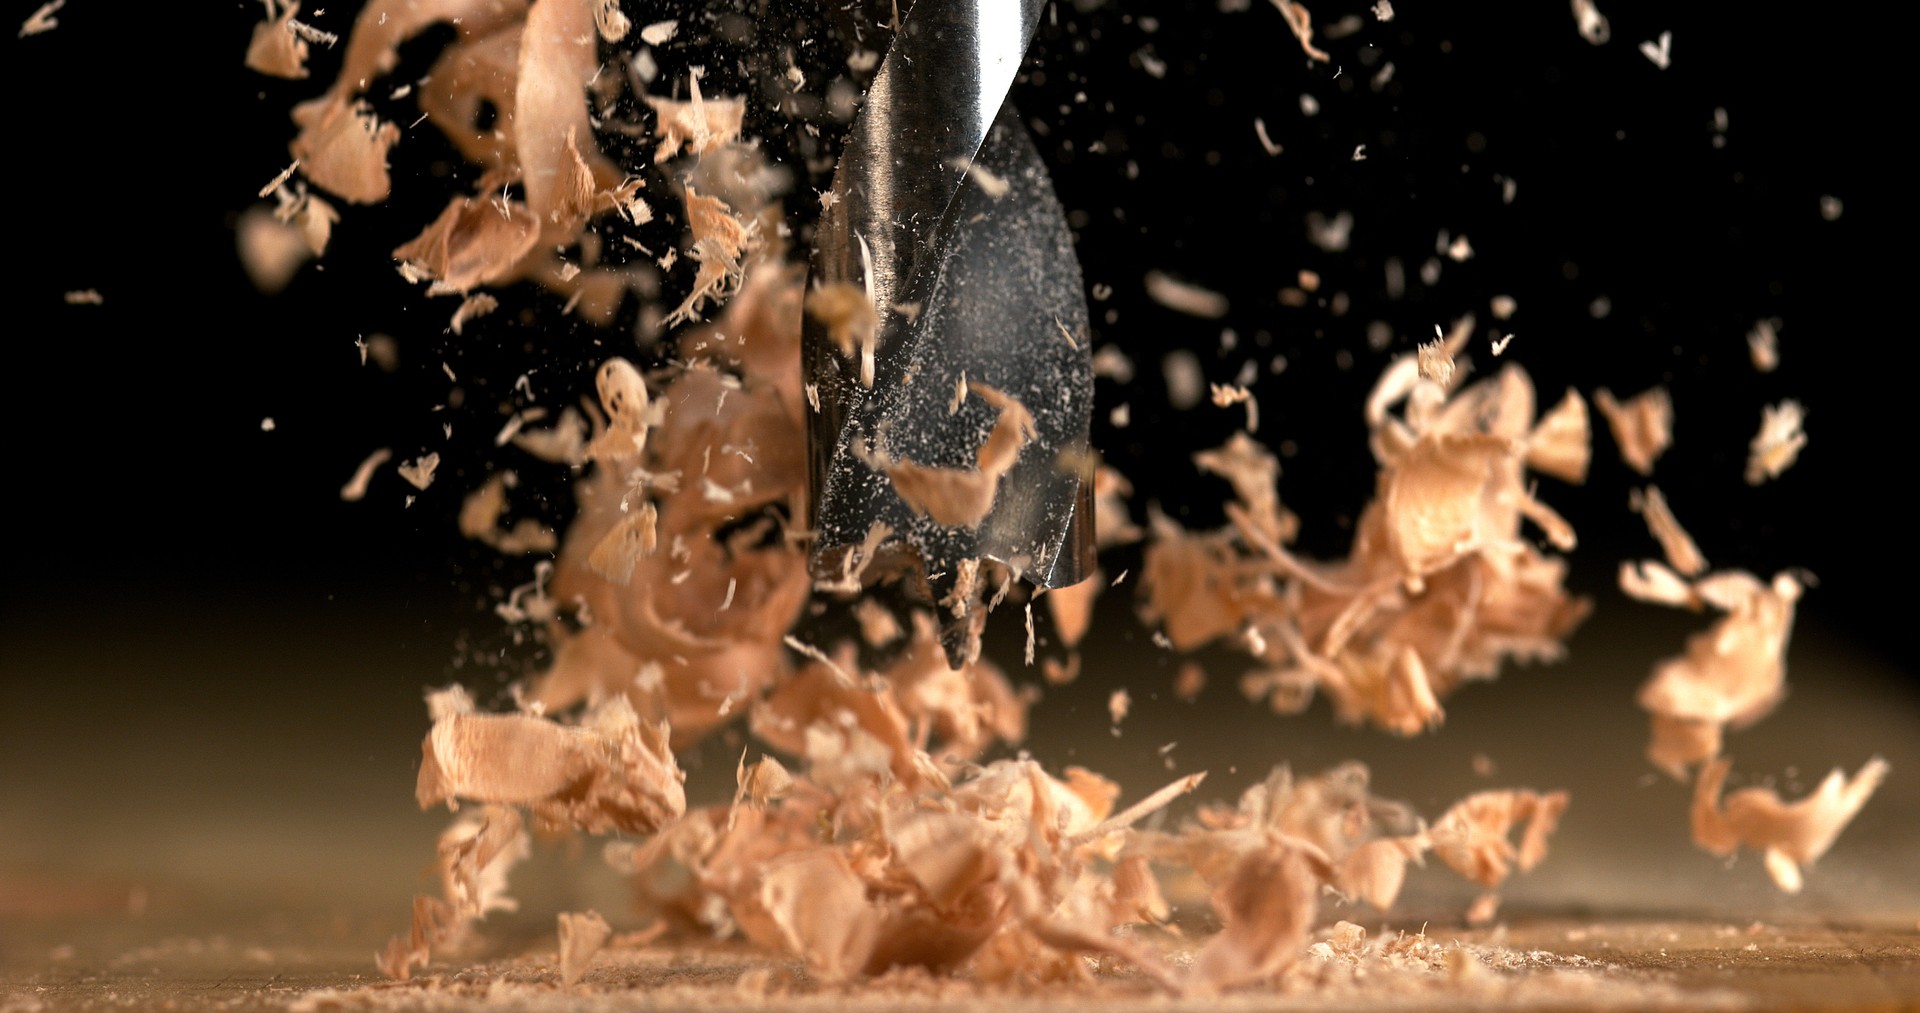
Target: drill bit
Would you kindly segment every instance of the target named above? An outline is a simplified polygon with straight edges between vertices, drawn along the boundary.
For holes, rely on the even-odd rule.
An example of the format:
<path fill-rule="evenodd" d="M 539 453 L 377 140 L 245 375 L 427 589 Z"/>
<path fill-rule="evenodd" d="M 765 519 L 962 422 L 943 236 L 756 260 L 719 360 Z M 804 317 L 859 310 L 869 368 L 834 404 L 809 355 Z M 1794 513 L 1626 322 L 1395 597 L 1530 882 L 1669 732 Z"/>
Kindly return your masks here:
<path fill-rule="evenodd" d="M 815 576 L 832 580 L 863 569 L 868 580 L 903 575 L 920 594 L 944 604 L 943 645 L 954 664 L 977 653 L 983 567 L 1043 588 L 1068 586 L 1090 575 L 1093 563 L 1089 429 L 1093 389 L 1086 299 L 1070 232 L 1038 152 L 1006 97 L 1042 12 L 1039 0 L 920 0 L 905 13 L 846 142 L 814 243 L 802 362 L 810 400 L 810 502 Z M 959 502 L 940 500 L 942 491 L 960 490 Z"/>

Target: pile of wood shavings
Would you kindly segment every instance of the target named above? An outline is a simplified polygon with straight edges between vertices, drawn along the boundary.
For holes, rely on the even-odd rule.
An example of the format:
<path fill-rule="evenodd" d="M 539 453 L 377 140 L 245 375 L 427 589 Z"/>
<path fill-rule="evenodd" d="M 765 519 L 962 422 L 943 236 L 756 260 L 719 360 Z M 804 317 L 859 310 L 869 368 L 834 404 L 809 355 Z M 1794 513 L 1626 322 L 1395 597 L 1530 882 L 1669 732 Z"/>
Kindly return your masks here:
<path fill-rule="evenodd" d="M 1262 668 L 1242 681 L 1243 690 L 1283 713 L 1303 711 L 1317 691 L 1328 695 L 1342 721 L 1371 723 L 1401 735 L 1414 735 L 1443 720 L 1442 699 L 1467 680 L 1493 678 L 1505 659 L 1540 660 L 1558 657 L 1563 640 L 1589 608 L 1564 592 L 1565 561 L 1543 554 L 1521 535 L 1523 521 L 1538 527 L 1557 548 L 1574 547 L 1572 527 L 1533 495 L 1524 478 L 1529 468 L 1574 482 L 1584 479 L 1589 455 L 1586 403 L 1573 391 L 1536 421 L 1533 384 L 1517 365 L 1459 391 L 1454 357 L 1472 332 L 1472 319 L 1463 319 L 1446 335 L 1389 365 L 1368 399 L 1366 415 L 1380 472 L 1376 498 L 1362 513 L 1350 556 L 1330 564 L 1306 560 L 1287 550 L 1298 521 L 1278 503 L 1278 465 L 1267 451 L 1243 435 L 1194 459 L 1199 467 L 1231 481 L 1237 501 L 1228 507 L 1229 529 L 1188 533 L 1163 516 L 1154 516 L 1144 576 L 1146 618 L 1161 623 L 1172 646 L 1185 651 L 1225 637 L 1244 647 Z"/>
<path fill-rule="evenodd" d="M 1116 813 L 1120 787 L 1084 769 L 1053 775 L 1029 759 L 974 763 L 991 745 L 1023 738 L 1026 701 L 987 659 L 949 668 L 930 612 L 915 610 L 907 627 L 877 619 L 865 627 L 869 645 L 896 648 L 885 668 L 866 670 L 852 644 L 790 665 L 787 633 L 809 588 L 800 551 L 785 537 L 722 535 L 743 502 L 797 493 L 796 454 L 766 444 L 795 425 L 794 375 L 762 376 L 746 355 L 727 373 L 696 358 L 650 393 L 647 378 L 617 359 L 599 372 L 601 410 L 579 442 L 593 468 L 579 483 L 582 508 L 551 577 L 521 608 L 550 616 L 556 662 L 521 693 L 522 714 L 479 716 L 457 690 L 435 695 L 418 791 L 423 806 L 458 799 L 481 804 L 442 838 L 443 897 L 417 900 L 414 931 L 392 945 L 382 966 L 397 977 L 458 941 L 471 922 L 503 903 L 504 871 L 524 850 L 519 808 L 539 827 L 654 835 L 610 854 L 654 911 L 683 935 L 735 937 L 802 958 L 812 976 L 831 982 L 910 966 L 987 981 L 1080 980 L 1090 973 L 1087 954 L 1121 962 L 1166 989 L 1209 990 L 1271 980 L 1299 958 L 1326 886 L 1386 909 L 1427 850 L 1487 888 L 1538 862 L 1566 795 L 1513 791 L 1476 794 L 1428 827 L 1411 809 L 1373 797 L 1358 763 L 1298 782 L 1283 768 L 1232 806 L 1209 806 L 1181 831 L 1134 832 L 1133 824 L 1201 783 L 1191 775 Z M 758 740 L 803 764 L 797 773 L 770 756 L 740 766 L 734 803 L 686 812 L 679 771 L 662 743 L 687 744 L 743 713 Z M 1136 943 L 1122 928 L 1160 926 L 1170 916 L 1154 867 L 1181 867 L 1204 883 L 1223 928 L 1183 961 Z M 749 349 L 794 340 L 798 294 L 793 272 L 767 260 L 715 327 Z M 711 454 L 712 446 L 753 446 L 748 455 Z"/>

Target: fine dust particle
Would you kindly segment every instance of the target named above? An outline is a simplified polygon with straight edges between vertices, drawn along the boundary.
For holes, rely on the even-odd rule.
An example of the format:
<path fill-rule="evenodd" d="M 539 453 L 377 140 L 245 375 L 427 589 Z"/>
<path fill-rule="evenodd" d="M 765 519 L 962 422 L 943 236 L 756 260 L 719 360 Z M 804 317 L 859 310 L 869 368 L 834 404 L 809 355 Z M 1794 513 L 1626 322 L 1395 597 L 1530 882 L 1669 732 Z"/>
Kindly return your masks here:
<path fill-rule="evenodd" d="M 1844 209 L 1842 199 L 1829 195 L 1821 195 L 1820 200 L 1820 213 L 1823 220 L 1831 222 L 1840 219 Z"/>
<path fill-rule="evenodd" d="M 1167 354 L 1162 361 L 1162 369 L 1165 380 L 1169 402 L 1174 409 L 1183 411 L 1195 407 L 1206 393 L 1206 386 L 1198 358 L 1192 351 L 1179 349 Z"/>
<path fill-rule="evenodd" d="M 260 430 L 263 432 L 273 432 L 276 428 L 275 420 L 271 417 L 264 417 L 260 423 Z"/>
<path fill-rule="evenodd" d="M 1490 303 L 1491 312 L 1495 319 L 1504 321 L 1510 319 L 1517 310 L 1517 302 L 1513 297 L 1506 295 L 1496 295 L 1491 298 Z"/>
<path fill-rule="evenodd" d="M 1197 285 L 1176 280 L 1162 271 L 1154 270 L 1146 274 L 1144 283 L 1149 297 L 1166 308 L 1202 319 L 1218 319 L 1227 315 L 1229 303 L 1224 295 Z"/>
<path fill-rule="evenodd" d="M 1130 696 L 1125 688 L 1114 691 L 1110 696 L 1108 702 L 1108 708 L 1112 724 L 1118 726 L 1126 717 L 1130 709 Z"/>
<path fill-rule="evenodd" d="M 96 289 L 71 290 L 64 294 L 64 302 L 69 305 L 104 305 L 104 296 Z"/>
<path fill-rule="evenodd" d="M 1392 21 L 1395 13 L 1390 0 L 1378 0 L 1371 9 L 1375 17 L 1382 22 Z"/>

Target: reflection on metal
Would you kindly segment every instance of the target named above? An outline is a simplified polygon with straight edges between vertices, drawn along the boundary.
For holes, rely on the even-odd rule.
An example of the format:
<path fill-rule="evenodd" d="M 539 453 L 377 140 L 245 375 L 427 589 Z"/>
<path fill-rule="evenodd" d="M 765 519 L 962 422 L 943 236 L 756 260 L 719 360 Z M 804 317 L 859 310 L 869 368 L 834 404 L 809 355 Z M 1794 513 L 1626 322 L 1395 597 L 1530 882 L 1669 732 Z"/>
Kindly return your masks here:
<path fill-rule="evenodd" d="M 836 573 L 843 554 L 879 522 L 896 532 L 882 555 L 913 565 L 936 592 L 950 585 L 962 559 L 997 560 L 1040 588 L 1074 584 L 1092 571 L 1090 455 L 1087 442 L 1092 399 L 1087 303 L 1071 237 L 1040 156 L 1006 99 L 1043 9 L 1037 0 L 920 0 L 908 11 L 851 130 L 833 184 L 835 200 L 818 226 L 810 284 L 848 283 L 866 289 L 878 321 L 876 371 L 872 386 L 860 383 L 858 355 L 844 356 L 818 320 L 808 317 L 803 366 L 820 399 L 809 431 L 815 572 Z M 997 413 L 976 397 L 949 411 L 961 377 L 999 389 L 1022 403 L 1035 417 L 1034 436 L 999 486 L 991 511 L 976 528 L 941 526 L 899 499 L 874 454 L 937 468 L 971 468 Z"/>

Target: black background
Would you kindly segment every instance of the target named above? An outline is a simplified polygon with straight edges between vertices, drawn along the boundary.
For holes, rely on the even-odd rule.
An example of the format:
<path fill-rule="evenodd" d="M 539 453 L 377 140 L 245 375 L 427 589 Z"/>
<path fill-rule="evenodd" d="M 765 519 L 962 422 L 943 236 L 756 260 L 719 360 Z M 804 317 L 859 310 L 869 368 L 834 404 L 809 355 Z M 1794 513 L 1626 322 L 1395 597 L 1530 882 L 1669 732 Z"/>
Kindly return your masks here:
<path fill-rule="evenodd" d="M 1403 5 L 1386 25 L 1357 4 L 1316 6 L 1317 25 L 1360 14 L 1362 30 L 1326 45 L 1333 63 L 1309 65 L 1272 6 L 1228 13 L 1207 4 L 1058 6 L 1016 95 L 1054 165 L 1089 283 L 1113 288 L 1093 309 L 1098 341 L 1128 349 L 1144 376 L 1128 389 L 1101 383 L 1095 442 L 1152 499 L 1195 525 L 1213 524 L 1225 485 L 1197 477 L 1186 458 L 1238 426 L 1240 409 L 1169 412 L 1153 364 L 1166 348 L 1192 347 L 1215 382 L 1257 358 L 1262 438 L 1283 452 L 1282 500 L 1305 517 L 1305 550 L 1336 555 L 1373 480 L 1358 405 L 1382 365 L 1464 311 L 1481 313 L 1472 358 L 1485 367 L 1491 294 L 1519 300 L 1508 357 L 1533 371 L 1545 403 L 1569 385 L 1629 393 L 1668 383 L 1677 405 L 1677 441 L 1654 476 L 1714 564 L 1766 573 L 1798 565 L 1819 578 L 1802 614 L 1910 670 L 1910 369 L 1908 197 L 1892 183 L 1904 86 L 1892 56 L 1857 24 L 1759 16 L 1747 4 L 1608 4 L 1612 42 L 1583 42 L 1564 4 Z M 422 124 L 396 150 L 395 206 L 346 209 L 333 250 L 276 298 L 254 293 L 235 260 L 232 221 L 287 160 L 291 102 L 319 92 L 339 56 L 317 49 L 310 82 L 272 82 L 240 67 L 258 7 L 237 2 L 161 13 L 75 2 L 52 33 L 10 42 L 12 244 L 7 650 L 48 632 L 107 641 L 156 624 L 264 634 L 314 608 L 401 609 L 422 684 L 476 658 L 525 665 L 482 604 L 527 573 L 461 544 L 451 529 L 459 494 L 477 481 L 513 377 L 531 368 L 548 404 L 586 391 L 582 369 L 634 340 L 505 312 L 465 340 L 444 331 L 453 302 L 427 300 L 396 277 L 385 252 L 411 236 L 451 191 L 422 167 L 435 147 Z M 1574 581 L 1608 609 L 1639 609 L 1608 590 L 1616 562 L 1656 551 L 1626 504 L 1633 477 L 1597 430 L 1593 478 L 1580 490 L 1543 478 L 1541 494 L 1581 531 Z M 1762 405 L 1789 396 L 1808 404 L 1811 446 L 1784 479 L 1753 490 L 1740 477 Z M 446 455 L 441 482 L 409 509 L 390 470 L 361 504 L 341 504 L 336 490 L 376 446 Z M 1198 322 L 1150 303 L 1140 280 L 1153 268 L 1226 293 L 1233 307 L 1224 321 Z M 1346 314 L 1279 305 L 1277 294 L 1304 267 L 1351 300 Z M 1441 228 L 1470 236 L 1477 255 L 1425 288 L 1416 277 Z M 1744 334 L 1759 317 L 1781 318 L 1781 370 L 1761 377 L 1748 366 Z M 1355 216 L 1352 248 L 1329 254 L 1306 242 L 1307 212 Z M 395 335 L 404 365 L 392 376 L 360 365 L 356 336 Z M 1662 72 L 1634 47 L 1672 30 L 1673 66 Z M 1382 281 L 1387 257 L 1405 262 L 1408 294 L 1389 302 Z M 463 378 L 465 409 L 435 413 L 448 394 L 443 360 Z M 306 18 L 344 33 L 351 13 L 344 4 Z M 1252 129 L 1258 115 L 1285 152 L 1267 156 Z M 65 291 L 100 290 L 105 306 L 67 306 Z M 1374 319 L 1393 327 L 1384 352 L 1365 342 Z M 1715 107 L 1729 115 L 1724 147 L 1712 146 Z M 1821 219 L 1823 194 L 1845 201 L 1838 221 Z M 1133 422 L 1116 431 L 1107 411 L 1125 400 Z M 509 294 L 510 309 L 551 307 L 539 297 Z M 1390 60 L 1396 74 L 1378 91 L 1368 81 Z M 1500 177 L 1518 181 L 1514 203 L 1502 204 Z"/>

